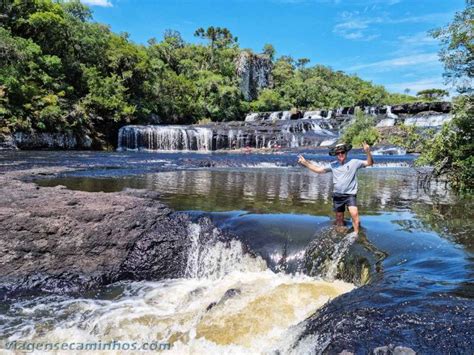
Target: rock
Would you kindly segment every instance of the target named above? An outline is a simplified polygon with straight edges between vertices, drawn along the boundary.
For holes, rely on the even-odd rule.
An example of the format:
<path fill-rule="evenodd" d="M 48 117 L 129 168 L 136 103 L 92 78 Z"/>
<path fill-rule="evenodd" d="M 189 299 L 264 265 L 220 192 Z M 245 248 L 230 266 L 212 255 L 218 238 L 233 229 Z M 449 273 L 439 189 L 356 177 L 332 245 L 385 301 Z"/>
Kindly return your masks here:
<path fill-rule="evenodd" d="M 414 350 L 408 347 L 400 346 L 394 346 L 391 344 L 389 345 L 375 348 L 373 352 L 374 355 L 415 355 L 416 353 Z"/>
<path fill-rule="evenodd" d="M 363 285 L 369 283 L 375 276 L 381 272 L 381 263 L 387 254 L 379 250 L 374 246 L 368 242 L 367 238 L 361 233 L 356 240 L 351 240 L 351 235 L 343 232 L 339 232 L 334 228 L 330 228 L 319 233 L 315 237 L 305 250 L 304 263 L 304 269 L 305 273 L 311 276 L 320 276 L 339 279 L 359 285 Z"/>
<path fill-rule="evenodd" d="M 408 111 L 403 113 L 416 114 L 418 114 L 417 113 L 429 110 L 429 104 L 425 102 L 420 102 L 409 105 Z"/>
<path fill-rule="evenodd" d="M 249 101 L 257 99 L 259 91 L 264 88 L 273 86 L 273 80 L 271 75 L 272 67 L 273 67 L 272 62 L 268 56 L 254 54 L 247 51 L 242 51 L 236 61 L 237 73 L 240 78 L 240 88 L 245 100 Z"/>
<path fill-rule="evenodd" d="M 400 105 L 395 105 L 391 107 L 391 112 L 394 114 L 398 115 L 402 113 L 407 113 L 409 105 L 407 104 L 404 104 Z"/>
<path fill-rule="evenodd" d="M 176 213 L 157 200 L 159 194 L 142 190 L 128 190 L 117 193 L 92 193 L 45 187 L 37 191 L 35 183 L 21 181 L 34 173 L 51 173 L 52 169 L 7 172 L 0 176 L 0 255 L 0 295 L 29 291 L 62 292 L 81 291 L 124 279 L 135 280 L 156 280 L 183 276 L 190 247 L 189 228 L 192 223 L 188 215 Z M 211 243 L 217 240 L 230 240 L 232 236 L 217 230 L 210 220 L 203 218 L 197 222 L 200 226 L 200 241 Z"/>
<path fill-rule="evenodd" d="M 344 350 L 360 354 L 430 354 L 434 352 L 445 354 L 451 353 L 462 354 L 471 352 L 474 345 L 472 334 L 474 322 L 474 313 L 471 300 L 453 297 L 447 300 L 443 295 L 431 294 L 413 298 L 413 290 L 403 289 L 395 280 L 399 275 L 386 276 L 340 296 L 321 308 L 304 322 L 304 330 L 294 345 L 305 344 L 306 353 L 327 354 L 337 354 Z M 394 302 L 394 297 L 398 297 L 399 301 Z M 386 346 L 380 344 L 394 344 Z M 307 344 L 312 344 L 311 349 Z"/>
<path fill-rule="evenodd" d="M 0 134 L 0 151 L 5 150 L 18 150 L 18 149 L 12 136 L 8 134 L 6 135 Z"/>

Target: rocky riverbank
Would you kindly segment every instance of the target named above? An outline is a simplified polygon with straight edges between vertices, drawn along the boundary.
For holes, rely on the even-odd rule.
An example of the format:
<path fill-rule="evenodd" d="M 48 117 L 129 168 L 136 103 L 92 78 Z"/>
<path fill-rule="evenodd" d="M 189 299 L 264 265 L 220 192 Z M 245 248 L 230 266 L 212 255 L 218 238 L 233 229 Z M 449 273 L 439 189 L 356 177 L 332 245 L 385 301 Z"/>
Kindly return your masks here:
<path fill-rule="evenodd" d="M 24 180 L 60 172 L 65 168 L 35 168 L 24 171 L 7 172 L 0 175 L 0 225 L 2 230 L 0 248 L 0 294 L 28 291 L 47 291 L 61 292 L 82 291 L 120 280 L 156 280 L 183 276 L 191 243 L 188 230 L 191 224 L 188 216 L 177 213 L 158 201 L 159 196 L 155 193 L 142 190 L 128 190 L 117 193 L 92 193 L 69 190 L 61 186 L 54 188 L 39 187 L 35 184 Z M 201 243 L 231 240 L 231 236 L 215 228 L 207 218 L 199 219 Z"/>

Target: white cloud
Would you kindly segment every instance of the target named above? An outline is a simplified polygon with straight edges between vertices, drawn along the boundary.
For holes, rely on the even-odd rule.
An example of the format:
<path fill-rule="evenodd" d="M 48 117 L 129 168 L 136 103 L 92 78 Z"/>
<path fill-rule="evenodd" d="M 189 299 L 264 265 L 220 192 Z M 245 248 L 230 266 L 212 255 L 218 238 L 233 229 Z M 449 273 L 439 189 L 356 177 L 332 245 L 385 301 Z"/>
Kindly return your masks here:
<path fill-rule="evenodd" d="M 428 78 L 420 79 L 415 81 L 386 84 L 385 86 L 389 91 L 393 91 L 402 93 L 405 89 L 409 89 L 411 94 L 415 94 L 422 90 L 436 88 L 445 89 L 449 91 L 452 96 L 455 92 L 451 87 L 447 87 L 444 83 L 443 79 L 440 77 L 434 77 L 432 78 Z"/>
<path fill-rule="evenodd" d="M 113 6 L 111 2 L 108 0 L 81 0 L 81 2 L 87 5 L 94 6 L 107 7 L 111 7 Z"/>
<path fill-rule="evenodd" d="M 378 37 L 381 35 L 374 29 L 375 25 L 390 25 L 406 23 L 431 23 L 438 24 L 448 20 L 450 15 L 445 13 L 436 13 L 417 16 L 403 16 L 397 15 L 396 17 L 385 12 L 372 16 L 368 14 L 369 11 L 367 7 L 362 13 L 358 11 L 345 11 L 340 14 L 340 21 L 333 27 L 333 33 L 347 39 L 360 40 L 370 40 Z M 413 44 L 418 38 L 412 38 Z"/>
<path fill-rule="evenodd" d="M 422 54 L 404 56 L 375 62 L 371 63 L 363 64 L 353 66 L 348 69 L 350 71 L 355 71 L 363 69 L 370 69 L 373 71 L 387 71 L 392 70 L 396 68 L 412 66 L 421 65 L 425 66 L 432 65 L 439 65 L 439 58 L 437 53 L 426 53 Z"/>
<path fill-rule="evenodd" d="M 371 19 L 353 18 L 358 15 L 358 12 L 355 13 L 345 12 L 342 15 L 343 19 L 345 19 L 343 22 L 339 23 L 334 27 L 333 32 L 342 37 L 347 39 L 358 40 L 371 40 L 378 37 L 380 35 L 371 33 L 368 30 L 369 25 L 377 19 Z"/>
<path fill-rule="evenodd" d="M 429 51 L 434 51 L 439 49 L 439 41 L 430 36 L 427 32 L 421 32 L 410 35 L 400 36 L 395 40 L 389 43 L 397 49 L 390 53 L 395 56 L 406 56 L 420 54 Z"/>
<path fill-rule="evenodd" d="M 399 36 L 398 39 L 401 45 L 411 46 L 413 47 L 417 47 L 429 45 L 434 45 L 438 44 L 438 40 L 437 40 L 432 37 L 426 32 L 420 32 L 415 34 L 407 36 Z"/>

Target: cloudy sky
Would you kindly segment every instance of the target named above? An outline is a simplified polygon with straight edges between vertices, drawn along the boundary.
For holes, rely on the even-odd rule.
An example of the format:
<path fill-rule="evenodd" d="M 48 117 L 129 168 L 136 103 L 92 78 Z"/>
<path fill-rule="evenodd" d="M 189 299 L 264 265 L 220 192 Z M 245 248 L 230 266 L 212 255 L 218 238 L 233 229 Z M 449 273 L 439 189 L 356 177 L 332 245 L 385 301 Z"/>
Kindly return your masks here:
<path fill-rule="evenodd" d="M 196 28 L 212 26 L 228 27 L 238 39 L 241 48 L 250 48 L 259 53 L 266 42 L 273 44 L 277 51 L 277 55 L 290 55 L 296 58 L 309 58 L 312 64 L 324 64 L 338 70 L 357 74 L 364 79 L 383 85 L 392 92 L 402 92 L 409 88 L 411 95 L 425 88 L 445 88 L 442 76 L 443 69 L 438 57 L 439 43 L 426 33 L 432 29 L 444 26 L 452 20 L 454 13 L 463 9 L 465 5 L 465 0 L 194 0 L 81 0 L 93 8 L 95 21 L 109 24 L 115 32 L 128 32 L 132 40 L 141 44 L 154 37 L 160 40 L 165 29 L 179 30 L 186 41 L 198 41 L 192 36 Z"/>

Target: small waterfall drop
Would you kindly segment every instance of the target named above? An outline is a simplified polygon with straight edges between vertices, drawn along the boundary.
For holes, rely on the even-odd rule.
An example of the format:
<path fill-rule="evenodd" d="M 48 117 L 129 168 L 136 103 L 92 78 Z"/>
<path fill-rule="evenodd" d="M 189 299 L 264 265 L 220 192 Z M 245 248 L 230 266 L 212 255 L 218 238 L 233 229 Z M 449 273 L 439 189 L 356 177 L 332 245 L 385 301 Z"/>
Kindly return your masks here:
<path fill-rule="evenodd" d="M 166 352 L 172 354 L 225 353 L 241 354 L 272 353 L 284 349 L 288 339 L 296 339 L 303 330 L 305 320 L 330 300 L 353 289 L 354 285 L 338 280 L 330 282 L 302 275 L 292 275 L 270 271 L 263 260 L 244 253 L 242 245 L 239 241 L 217 241 L 213 236 L 217 231 L 204 233 L 199 224 L 189 224 L 189 236 L 191 243 L 185 278 L 159 281 L 123 282 L 112 286 L 110 295 L 103 298 L 76 298 L 66 295 L 23 300 L 15 305 L 22 316 L 10 329 L 13 334 L 10 339 L 41 343 L 64 343 L 68 342 L 104 344 L 121 342 L 138 346 L 152 342 L 169 345 Z M 49 320 L 39 328 L 36 323 L 38 318 Z M 115 348 L 108 353 L 122 353 Z"/>
<path fill-rule="evenodd" d="M 326 272 L 324 276 L 330 280 L 334 280 L 337 274 L 337 269 L 340 262 L 344 255 L 348 250 L 350 246 L 354 243 L 357 238 L 357 233 L 353 232 L 346 235 L 335 247 L 332 253 L 327 266 Z"/>
<path fill-rule="evenodd" d="M 392 113 L 392 107 L 387 105 L 386 108 L 386 116 L 390 119 L 395 119 L 399 117 L 397 115 Z"/>
<path fill-rule="evenodd" d="M 449 122 L 452 118 L 453 117 L 449 114 L 443 114 L 439 115 L 416 116 L 413 117 L 407 118 L 405 120 L 405 124 L 408 125 L 412 125 L 418 127 L 437 127 L 441 126 L 445 123 Z"/>
<path fill-rule="evenodd" d="M 211 237 L 211 242 L 204 243 L 200 240 L 201 234 L 201 228 L 199 224 L 191 223 L 188 229 L 192 243 L 185 272 L 185 277 L 190 278 L 194 278 L 221 279 L 226 275 L 236 271 L 241 272 L 256 272 L 263 271 L 267 268 L 264 260 L 259 257 L 255 258 L 245 253 L 241 242 L 237 240 L 232 240 L 226 243 L 221 241 L 215 241 L 216 238 Z M 213 233 L 218 232 L 215 229 Z"/>

